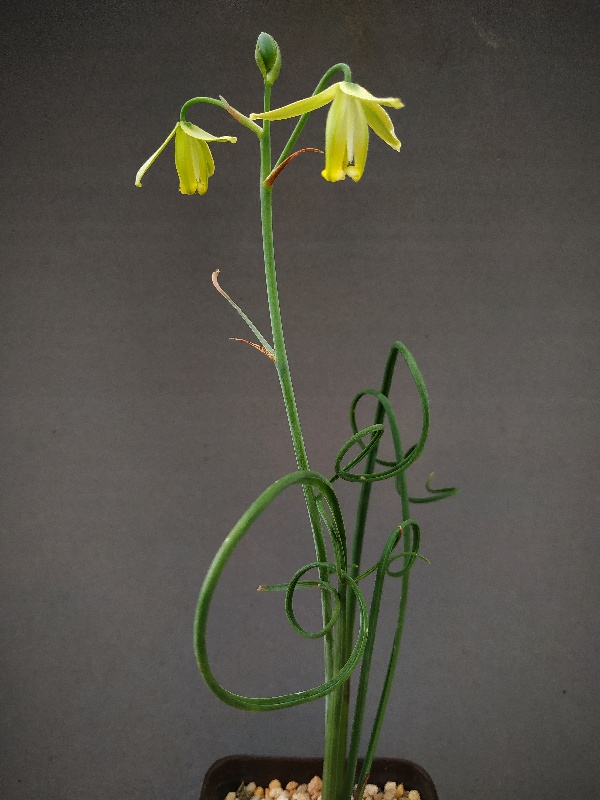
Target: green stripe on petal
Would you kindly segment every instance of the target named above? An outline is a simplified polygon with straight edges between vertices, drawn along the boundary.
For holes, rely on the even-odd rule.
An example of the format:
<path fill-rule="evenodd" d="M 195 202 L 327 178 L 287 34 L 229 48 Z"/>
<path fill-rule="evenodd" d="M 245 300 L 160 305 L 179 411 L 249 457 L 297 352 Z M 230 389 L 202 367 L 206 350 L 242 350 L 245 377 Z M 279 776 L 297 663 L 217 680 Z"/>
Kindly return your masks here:
<path fill-rule="evenodd" d="M 364 114 L 364 103 L 349 99 L 348 103 L 349 121 L 349 130 L 352 129 L 352 153 L 350 150 L 350 135 L 348 143 L 348 158 L 354 163 L 346 167 L 346 173 L 353 181 L 357 182 L 362 177 L 367 159 L 369 131 L 367 121 Z"/>
<path fill-rule="evenodd" d="M 208 184 L 208 177 L 210 177 L 214 174 L 215 170 L 215 166 L 213 157 L 209 147 L 205 142 L 200 142 L 200 146 L 203 152 L 204 156 L 204 160 L 206 164 L 206 174 L 207 176 L 206 181 Z"/>
<path fill-rule="evenodd" d="M 321 174 L 327 181 L 336 182 L 345 179 L 348 164 L 347 145 L 348 117 L 348 97 L 339 92 L 333 101 L 327 117 L 326 125 L 325 168 Z"/>
<path fill-rule="evenodd" d="M 214 172 L 214 161 L 208 145 L 205 141 L 196 141 L 198 148 L 198 179 L 197 192 L 201 195 L 205 193 L 208 189 L 208 179 Z"/>
<path fill-rule="evenodd" d="M 341 82 L 337 82 L 321 92 L 308 98 L 301 100 L 271 111 L 262 113 L 253 113 L 249 115 L 249 119 L 280 120 L 298 116 L 317 109 L 332 101 L 338 95 Z"/>
<path fill-rule="evenodd" d="M 367 122 L 374 132 L 385 142 L 396 150 L 400 150 L 401 144 L 395 135 L 393 124 L 388 114 L 377 103 L 369 102 L 364 102 L 361 104 Z"/>
<path fill-rule="evenodd" d="M 142 166 L 137 172 L 135 182 L 135 186 L 140 187 L 142 186 L 141 180 L 145 173 L 163 151 L 166 146 L 176 133 L 178 126 L 177 124 L 164 142 L 158 149 Z"/>

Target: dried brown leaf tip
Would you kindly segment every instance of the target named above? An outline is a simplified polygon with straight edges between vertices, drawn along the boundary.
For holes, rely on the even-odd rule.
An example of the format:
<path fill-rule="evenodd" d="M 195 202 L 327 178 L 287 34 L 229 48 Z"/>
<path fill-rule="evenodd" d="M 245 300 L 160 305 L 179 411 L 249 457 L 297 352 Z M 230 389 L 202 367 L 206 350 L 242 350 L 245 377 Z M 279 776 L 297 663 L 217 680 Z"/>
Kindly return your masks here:
<path fill-rule="evenodd" d="M 268 357 L 271 361 L 275 361 L 274 355 L 268 352 L 266 348 L 261 345 L 245 339 L 236 337 L 229 337 L 229 341 L 237 341 L 245 343 L 249 345 L 262 353 Z"/>

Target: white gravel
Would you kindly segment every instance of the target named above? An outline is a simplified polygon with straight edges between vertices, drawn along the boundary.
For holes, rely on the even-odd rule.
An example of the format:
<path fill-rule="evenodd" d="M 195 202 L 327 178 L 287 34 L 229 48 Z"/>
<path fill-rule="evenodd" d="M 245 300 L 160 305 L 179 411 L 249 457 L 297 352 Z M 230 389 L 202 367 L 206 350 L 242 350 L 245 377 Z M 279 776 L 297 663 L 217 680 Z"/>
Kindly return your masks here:
<path fill-rule="evenodd" d="M 223 800 L 321 800 L 322 779 L 318 776 L 314 776 L 309 783 L 299 784 L 294 781 L 288 782 L 284 788 L 278 779 L 272 780 L 267 787 L 258 786 L 253 782 L 242 784 L 236 792 L 229 792 Z M 391 781 L 386 783 L 383 789 L 373 784 L 367 784 L 364 789 L 363 800 L 405 800 L 420 800 L 420 793 L 416 790 L 406 789 L 402 784 Z"/>

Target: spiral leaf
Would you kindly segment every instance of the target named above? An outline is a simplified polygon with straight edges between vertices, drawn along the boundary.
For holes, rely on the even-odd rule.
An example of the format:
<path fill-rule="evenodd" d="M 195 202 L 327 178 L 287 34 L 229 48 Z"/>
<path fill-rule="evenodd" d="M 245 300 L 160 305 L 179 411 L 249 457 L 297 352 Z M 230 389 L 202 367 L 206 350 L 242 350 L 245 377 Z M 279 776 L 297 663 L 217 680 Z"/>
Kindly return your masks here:
<path fill-rule="evenodd" d="M 449 487 L 437 489 L 433 489 L 431 486 L 431 480 L 434 474 L 433 472 L 428 475 L 425 485 L 426 489 L 430 494 L 430 496 L 422 497 L 410 497 L 410 502 L 420 504 L 434 502 L 455 495 L 459 490 L 455 487 Z"/>
<path fill-rule="evenodd" d="M 212 562 L 200 592 L 195 619 L 195 647 L 198 664 L 205 681 L 214 694 L 229 705 L 246 710 L 265 711 L 293 706 L 325 696 L 346 680 L 356 666 L 364 651 L 368 628 L 366 603 L 356 583 L 346 570 L 347 560 L 344 524 L 336 495 L 326 478 L 318 473 L 308 470 L 299 470 L 278 480 L 257 498 L 227 536 Z M 293 613 L 292 604 L 293 592 L 302 575 L 312 568 L 318 568 L 326 573 L 336 572 L 340 587 L 350 590 L 359 606 L 359 631 L 355 645 L 347 660 L 330 679 L 312 689 L 269 697 L 250 697 L 230 692 L 218 682 L 210 667 L 206 645 L 206 631 L 210 607 L 218 581 L 234 550 L 256 520 L 277 496 L 287 488 L 298 484 L 317 488 L 327 505 L 331 515 L 331 532 L 335 563 L 315 562 L 299 570 L 289 584 L 286 594 L 286 609 L 291 622 L 302 635 L 313 636 L 299 626 Z M 324 636 L 332 625 L 329 621 L 316 636 Z M 340 597 L 335 589 L 321 586 L 323 590 L 333 592 Z M 333 616 L 337 618 L 340 612 L 334 612 Z"/>
<path fill-rule="evenodd" d="M 312 562 L 297 571 L 288 585 L 286 593 L 285 605 L 287 618 L 295 631 L 305 638 L 320 638 L 333 628 L 339 617 L 342 601 L 340 596 L 331 583 L 319 580 L 313 583 L 323 590 L 329 591 L 334 597 L 335 603 L 331 618 L 323 628 L 316 632 L 307 632 L 297 621 L 293 608 L 293 595 L 299 583 L 300 578 L 310 570 L 314 568 L 324 569 L 330 572 L 336 572 L 336 565 L 325 562 Z"/>
<path fill-rule="evenodd" d="M 354 435 L 343 447 L 335 462 L 336 475 L 347 481 L 358 482 L 370 482 L 389 479 L 406 470 L 420 455 L 424 448 L 428 432 L 430 415 L 428 395 L 422 375 L 410 351 L 400 342 L 396 342 L 392 347 L 386 368 L 382 390 L 364 390 L 356 395 L 351 405 L 351 424 Z M 398 426 L 394 412 L 387 395 L 390 389 L 398 353 L 400 353 L 409 369 L 420 397 L 422 410 L 422 428 L 418 442 L 407 450 L 406 454 L 395 462 L 388 462 L 374 458 L 375 463 L 387 466 L 386 470 L 358 474 L 349 471 L 361 458 L 355 459 L 345 468 L 341 466 L 341 460 L 353 443 L 358 443 L 363 450 L 362 457 L 370 450 L 374 451 L 380 437 L 374 436 L 367 446 L 362 441 L 365 429 L 359 431 L 356 422 L 356 409 L 360 400 L 367 395 L 375 396 L 379 402 L 376 419 L 372 429 L 381 424 L 385 416 L 388 420 L 396 450 L 400 449 L 395 445 L 400 442 Z"/>

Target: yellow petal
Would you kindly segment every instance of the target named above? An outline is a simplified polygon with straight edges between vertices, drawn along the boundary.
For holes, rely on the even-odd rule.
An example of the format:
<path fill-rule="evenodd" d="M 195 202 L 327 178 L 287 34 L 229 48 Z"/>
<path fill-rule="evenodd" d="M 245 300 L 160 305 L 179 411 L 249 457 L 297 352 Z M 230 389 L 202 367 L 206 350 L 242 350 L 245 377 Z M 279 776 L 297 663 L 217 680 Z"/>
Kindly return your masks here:
<path fill-rule="evenodd" d="M 348 113 L 348 97 L 341 93 L 337 93 L 328 112 L 326 124 L 325 167 L 321 174 L 328 181 L 333 182 L 344 180 L 346 175 L 346 167 L 348 166 L 347 145 Z"/>
<path fill-rule="evenodd" d="M 178 125 L 175 138 L 175 163 L 180 182 L 180 193 L 190 195 L 194 194 L 197 190 L 200 177 L 200 162 L 203 158 L 203 154 L 201 150 L 201 144 L 198 140 L 187 135 L 182 128 Z"/>
<path fill-rule="evenodd" d="M 253 113 L 249 115 L 250 119 L 280 120 L 298 116 L 322 107 L 333 100 L 337 96 L 341 81 L 332 85 L 320 93 L 269 112 L 259 113 Z"/>
<path fill-rule="evenodd" d="M 396 108 L 400 108 L 405 106 L 399 98 L 390 97 L 384 98 L 378 98 L 373 96 L 365 89 L 357 84 L 344 81 L 340 83 L 340 90 L 346 94 L 361 100 L 373 102 L 382 105 L 390 106 Z"/>
<path fill-rule="evenodd" d="M 206 141 L 230 142 L 234 143 L 237 142 L 237 137 L 227 136 L 215 136 L 205 131 L 192 123 L 185 121 L 178 124 L 184 132 L 188 135 L 199 140 Z"/>
<path fill-rule="evenodd" d="M 367 123 L 381 139 L 396 150 L 400 150 L 401 144 L 395 135 L 393 124 L 388 114 L 377 103 L 369 102 L 362 102 L 362 107 Z"/>
<path fill-rule="evenodd" d="M 138 171 L 136 175 L 135 184 L 138 188 L 142 186 L 141 180 L 145 173 L 158 157 L 175 134 L 179 126 L 179 122 L 161 146 L 158 149 L 142 166 Z"/>

